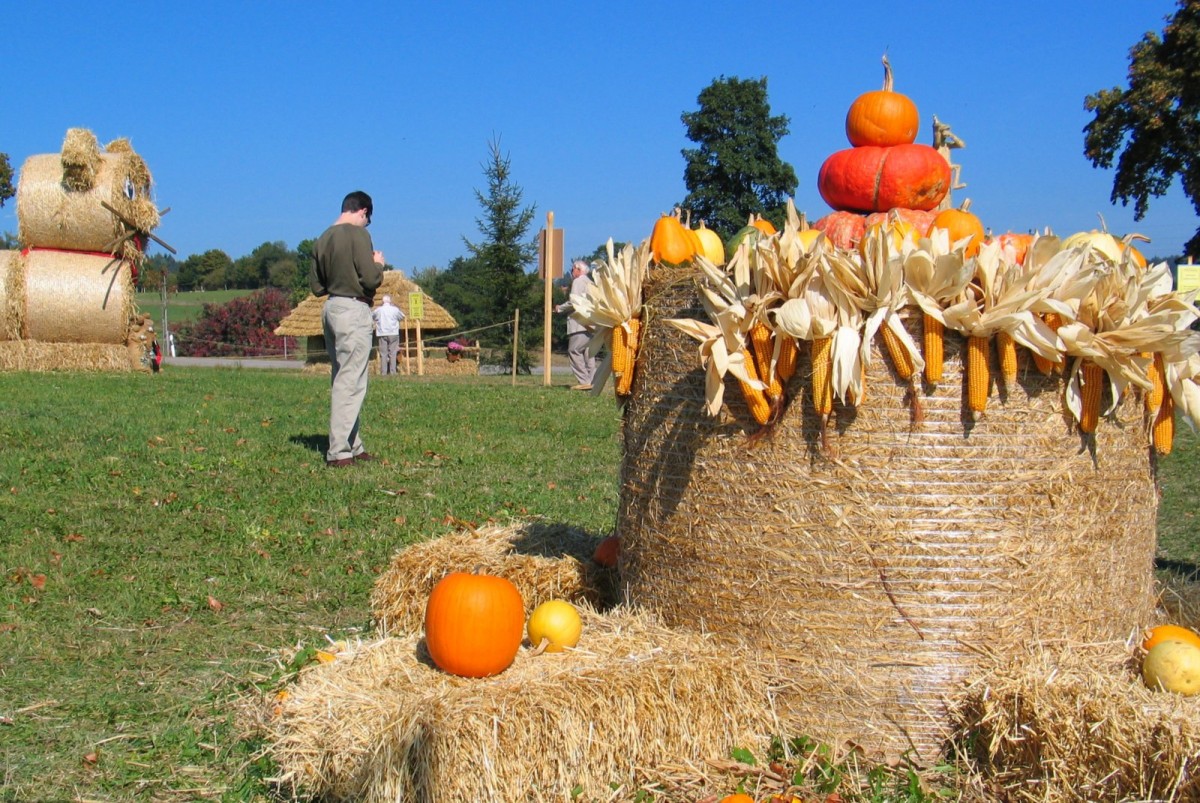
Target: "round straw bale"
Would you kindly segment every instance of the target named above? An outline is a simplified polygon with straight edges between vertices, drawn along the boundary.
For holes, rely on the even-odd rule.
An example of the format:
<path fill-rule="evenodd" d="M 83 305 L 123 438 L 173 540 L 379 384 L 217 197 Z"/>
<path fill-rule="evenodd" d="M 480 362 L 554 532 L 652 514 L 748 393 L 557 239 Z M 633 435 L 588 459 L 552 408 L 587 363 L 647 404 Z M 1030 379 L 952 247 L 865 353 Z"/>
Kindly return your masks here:
<path fill-rule="evenodd" d="M 576 529 L 562 525 L 535 521 L 468 529 L 406 547 L 396 554 L 391 564 L 376 581 L 371 598 L 372 612 L 381 630 L 397 634 L 422 631 L 426 603 L 434 585 L 448 573 L 475 571 L 506 577 L 516 585 L 528 610 L 545 601 L 553 599 L 582 602 L 599 609 L 610 607 L 615 599 L 615 572 L 597 565 L 590 559 L 599 540 Z"/>
<path fill-rule="evenodd" d="M 622 533 L 622 574 L 628 600 L 660 614 L 667 624 L 749 639 L 776 666 L 790 729 L 836 745 L 848 739 L 873 754 L 935 758 L 949 732 L 945 701 L 985 655 L 1007 656 L 1029 640 L 1126 638 L 1150 616 L 1157 499 L 1139 405 L 1130 393 L 1119 409 L 1120 424 L 1105 420 L 1094 439 L 1078 436 L 1063 416 L 1060 378 L 1040 375 L 1022 349 L 1020 378 L 1009 387 L 1000 384 L 983 419 L 975 423 L 963 406 L 963 337 L 947 332 L 945 382 L 920 392 L 925 424 L 916 427 L 907 393 L 877 341 L 872 347 L 865 404 L 857 408 L 835 404 L 826 451 L 811 399 L 811 363 L 807 343 L 787 392 L 792 400 L 770 432 L 761 433 L 748 412 L 736 381 L 729 377 L 720 416 L 704 413 L 705 381 L 694 343 L 662 318 L 705 318 L 692 273 L 662 270 L 646 288 L 646 322 L 633 395 L 626 409 L 618 531 Z M 921 315 L 906 309 L 905 324 L 920 343 Z"/>
<path fill-rule="evenodd" d="M 82 343 L 50 343 L 28 340 L 0 341 L 0 371 L 18 371 L 111 372 L 150 371 L 148 366 L 134 363 L 130 357 L 129 349 L 123 345 Z"/>
<path fill-rule="evenodd" d="M 28 339 L 49 343 L 93 343 L 125 345 L 135 310 L 135 291 L 129 264 L 122 260 L 100 255 L 61 251 L 31 250 L 25 256 L 24 334 Z"/>
<path fill-rule="evenodd" d="M 963 754 L 973 759 L 988 785 L 1005 800 L 1056 803 L 1085 800 L 1200 800 L 1200 699 L 1147 689 L 1140 678 L 1137 657 L 1124 641 L 1021 650 L 1010 661 L 974 678 L 955 710 Z"/>
<path fill-rule="evenodd" d="M 133 152 L 102 153 L 93 186 L 85 190 L 73 190 L 64 184 L 64 165 L 60 154 L 35 155 L 28 158 L 22 168 L 17 190 L 17 210 L 20 241 L 27 246 L 110 253 L 116 244 L 131 229 L 100 202 L 106 202 L 142 231 L 149 231 L 159 223 L 158 211 L 150 198 L 150 176 L 143 160 Z"/>
<path fill-rule="evenodd" d="M 364 801 L 567 800 L 578 785 L 586 799 L 613 799 L 610 783 L 625 784 L 628 800 L 639 786 L 655 782 L 655 768 L 683 759 L 727 758 L 734 747 L 761 750 L 776 727 L 765 682 L 740 650 L 721 647 L 707 637 L 670 631 L 634 611 L 619 609 L 603 614 L 583 610 L 584 632 L 579 647 L 559 653 L 536 655 L 526 642 L 510 669 L 492 678 L 473 679 L 450 676 L 432 667 L 419 636 L 412 634 L 340 652 L 335 661 L 305 670 L 280 701 L 275 695 L 255 703 L 257 725 L 264 730 L 282 785 L 323 799 Z"/>
<path fill-rule="evenodd" d="M 24 267 L 20 252 L 13 250 L 0 250 L 0 341 L 20 339 L 24 292 Z"/>

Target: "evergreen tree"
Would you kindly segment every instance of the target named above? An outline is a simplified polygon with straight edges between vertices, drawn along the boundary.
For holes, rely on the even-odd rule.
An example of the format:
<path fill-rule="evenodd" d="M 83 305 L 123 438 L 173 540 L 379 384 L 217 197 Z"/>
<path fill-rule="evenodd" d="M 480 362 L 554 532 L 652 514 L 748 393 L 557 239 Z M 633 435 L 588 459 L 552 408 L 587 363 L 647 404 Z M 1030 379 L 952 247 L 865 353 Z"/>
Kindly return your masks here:
<path fill-rule="evenodd" d="M 476 189 L 475 194 L 482 208 L 482 215 L 475 220 L 483 239 L 476 244 L 464 237 L 464 242 L 474 260 L 480 263 L 490 286 L 486 297 L 481 300 L 493 324 L 513 318 L 516 309 L 525 305 L 529 296 L 530 285 L 536 283 L 536 277 L 526 272 L 536 257 L 538 247 L 529 237 L 529 229 L 534 213 L 535 206 L 521 207 L 523 190 L 512 181 L 510 159 L 501 152 L 499 140 L 494 138 L 489 144 L 489 160 L 483 165 L 488 187 L 486 194 Z M 505 342 L 511 342 L 510 334 Z"/>
<path fill-rule="evenodd" d="M 688 193 L 681 205 L 691 211 L 693 223 L 702 219 L 725 239 L 746 225 L 750 213 L 762 214 L 781 229 L 784 220 L 786 199 L 794 193 L 798 182 L 793 167 L 778 157 L 777 142 L 788 133 L 789 118 L 785 115 L 771 116 L 767 95 L 767 79 L 745 80 L 721 76 L 698 95 L 699 110 L 681 114 L 689 139 L 699 147 L 681 150 L 686 162 L 684 178 Z"/>
<path fill-rule="evenodd" d="M 12 181 L 13 177 L 13 173 L 7 153 L 0 153 L 0 207 L 3 207 L 6 200 L 14 196 L 15 190 Z"/>
<path fill-rule="evenodd" d="M 1151 31 L 1130 49 L 1129 87 L 1102 90 L 1085 98 L 1085 108 L 1095 116 L 1085 128 L 1085 155 L 1096 167 L 1109 168 L 1117 161 L 1111 200 L 1126 205 L 1133 201 L 1135 220 L 1145 217 L 1150 198 L 1165 195 L 1177 176 L 1193 206 L 1200 214 L 1200 0 L 1179 0 L 1177 12 L 1168 19 L 1162 37 Z M 1185 245 L 1186 254 L 1200 258 L 1200 228 Z"/>

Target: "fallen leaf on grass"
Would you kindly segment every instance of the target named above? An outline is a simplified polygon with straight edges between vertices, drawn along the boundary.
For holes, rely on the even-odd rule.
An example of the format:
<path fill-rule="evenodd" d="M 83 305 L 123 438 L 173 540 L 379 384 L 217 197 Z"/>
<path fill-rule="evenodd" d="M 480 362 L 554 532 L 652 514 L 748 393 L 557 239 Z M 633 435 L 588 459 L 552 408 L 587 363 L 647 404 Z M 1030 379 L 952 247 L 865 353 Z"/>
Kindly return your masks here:
<path fill-rule="evenodd" d="M 82 535 L 77 533 L 72 533 L 65 535 L 63 540 L 67 542 L 71 542 L 75 543 L 79 542 L 83 542 L 86 538 Z"/>
<path fill-rule="evenodd" d="M 315 656 L 317 661 L 322 664 L 327 664 L 336 660 L 336 656 L 334 653 L 323 650 L 316 650 Z"/>
<path fill-rule="evenodd" d="M 40 590 L 44 589 L 46 582 L 46 574 L 38 574 L 30 576 L 30 583 L 35 589 Z"/>
<path fill-rule="evenodd" d="M 216 612 L 220 612 L 224 607 L 221 602 L 211 595 L 209 595 L 207 599 L 207 603 L 209 608 Z"/>
<path fill-rule="evenodd" d="M 99 759 L 99 755 L 97 751 L 93 751 L 84 755 L 83 760 L 86 764 L 93 765 L 97 764 Z"/>
<path fill-rule="evenodd" d="M 18 627 L 18 625 L 13 623 L 0 623 L 0 633 L 15 631 Z"/>

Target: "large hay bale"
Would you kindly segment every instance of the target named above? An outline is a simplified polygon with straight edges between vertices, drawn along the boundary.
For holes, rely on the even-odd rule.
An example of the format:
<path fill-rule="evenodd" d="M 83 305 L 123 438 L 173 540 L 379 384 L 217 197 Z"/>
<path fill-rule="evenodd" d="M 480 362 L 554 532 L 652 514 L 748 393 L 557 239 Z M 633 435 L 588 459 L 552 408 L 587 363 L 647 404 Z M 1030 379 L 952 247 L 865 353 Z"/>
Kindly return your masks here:
<path fill-rule="evenodd" d="M 113 372 L 150 371 L 149 366 L 131 359 L 130 349 L 125 345 L 80 343 L 49 343 L 27 340 L 0 341 L 0 371 L 26 371 Z"/>
<path fill-rule="evenodd" d="M 25 255 L 23 334 L 28 339 L 48 343 L 126 344 L 135 311 L 135 289 L 130 265 L 122 260 L 101 255 L 34 249 Z"/>
<path fill-rule="evenodd" d="M 945 382 L 921 393 L 925 424 L 914 429 L 906 390 L 877 346 L 872 351 L 865 403 L 856 409 L 837 405 L 829 426 L 830 453 L 823 450 L 820 423 L 813 411 L 808 348 L 788 389 L 792 402 L 769 434 L 760 435 L 731 376 L 725 392 L 726 408 L 718 418 L 704 413 L 705 383 L 694 342 L 661 319 L 705 317 L 691 272 L 658 270 L 646 287 L 646 323 L 632 396 L 626 409 L 621 497 L 617 530 L 623 536 L 622 575 L 628 601 L 660 614 L 668 625 L 752 637 L 787 688 L 781 703 L 789 730 L 831 743 L 852 742 L 875 754 L 934 759 L 951 730 L 946 703 L 984 656 L 1005 656 L 1030 639 L 1098 640 L 1127 637 L 1150 617 L 1157 500 L 1138 400 L 1131 393 L 1120 410 L 1121 426 L 1104 421 L 1093 442 L 1072 432 L 1062 410 L 1061 379 L 1041 376 L 1023 351 L 1019 380 L 992 397 L 986 416 L 976 424 L 963 408 L 963 338 L 947 332 Z M 920 343 L 920 315 L 910 314 L 905 324 Z"/>
<path fill-rule="evenodd" d="M 734 747 L 761 749 L 775 726 L 765 686 L 739 652 L 720 648 L 707 638 L 669 631 L 628 610 L 601 615 L 584 611 L 584 636 L 578 649 L 537 656 L 524 647 L 509 670 L 489 679 L 451 677 L 432 666 L 417 635 L 387 640 L 338 654 L 337 660 L 304 672 L 281 702 L 268 698 L 258 707 L 270 754 L 280 771 L 277 781 L 290 791 L 332 800 L 440 802 L 569 800 L 578 785 L 587 799 L 618 800 L 608 784 L 625 784 L 623 799 L 630 800 L 637 786 L 655 781 L 654 769 L 684 759 L 727 758 Z"/>
<path fill-rule="evenodd" d="M 20 338 L 22 309 L 21 301 L 24 296 L 24 267 L 19 250 L 0 250 L 0 341 L 15 340 Z"/>
<path fill-rule="evenodd" d="M 477 529 L 466 529 L 406 547 L 396 554 L 390 566 L 377 579 L 371 595 L 371 610 L 382 631 L 396 634 L 420 632 L 423 628 L 425 606 L 434 585 L 448 573 L 475 570 L 506 577 L 518 587 L 528 611 L 547 600 L 558 599 L 585 603 L 597 609 L 609 608 L 614 602 L 615 571 L 598 566 L 590 559 L 599 540 L 577 529 L 561 525 L 535 521 L 508 525 L 492 525 Z"/>
<path fill-rule="evenodd" d="M 974 757 L 986 783 L 1008 800 L 1047 803 L 1104 800 L 1186 801 L 1200 799 L 1200 699 L 1146 689 L 1138 674 L 1138 659 L 1124 642 L 1078 645 L 1055 651 L 1033 649 L 974 681 L 958 709 L 964 752 Z"/>
<path fill-rule="evenodd" d="M 105 153 L 99 154 L 99 165 L 93 169 L 90 188 L 84 179 L 89 169 L 86 161 L 70 152 L 29 156 L 22 167 L 16 195 L 19 238 L 26 246 L 110 253 L 113 244 L 131 229 L 101 203 L 106 202 L 139 229 L 148 232 L 159 224 L 159 214 L 150 196 L 151 178 L 144 161 L 133 151 L 113 143 Z"/>

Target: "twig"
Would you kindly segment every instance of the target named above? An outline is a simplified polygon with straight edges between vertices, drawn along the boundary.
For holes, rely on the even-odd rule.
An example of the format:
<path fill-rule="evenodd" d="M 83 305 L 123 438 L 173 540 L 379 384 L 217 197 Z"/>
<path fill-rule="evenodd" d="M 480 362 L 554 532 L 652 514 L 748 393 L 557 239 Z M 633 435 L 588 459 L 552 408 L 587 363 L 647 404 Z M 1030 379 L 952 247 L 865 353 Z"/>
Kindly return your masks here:
<path fill-rule="evenodd" d="M 156 242 L 167 250 L 172 254 L 177 254 L 176 250 L 151 232 L 140 229 L 137 225 L 130 221 L 116 209 L 105 201 L 101 200 L 100 202 L 102 206 L 120 219 L 124 223 L 136 232 L 143 235 Z"/>
<path fill-rule="evenodd" d="M 925 640 L 923 633 L 908 614 L 904 610 L 900 605 L 892 590 L 887 576 L 882 566 L 876 558 L 872 555 L 871 560 L 878 573 L 883 589 L 897 611 L 901 616 L 914 630 L 922 641 Z"/>

